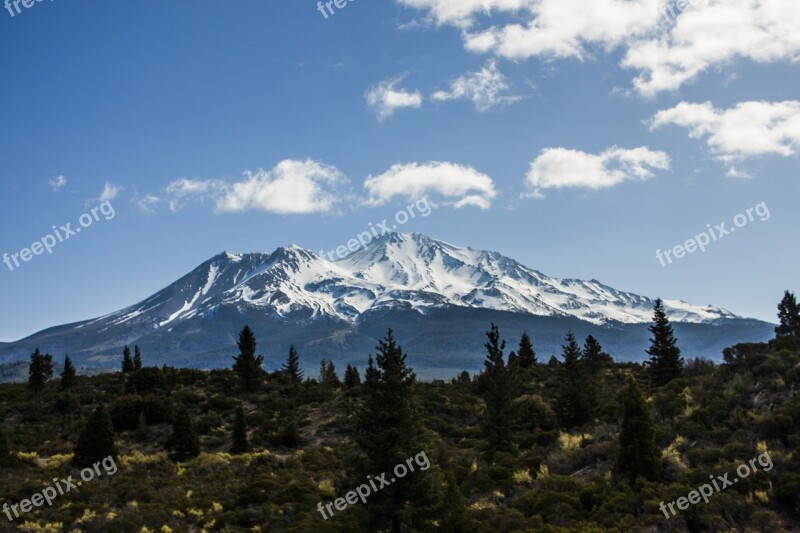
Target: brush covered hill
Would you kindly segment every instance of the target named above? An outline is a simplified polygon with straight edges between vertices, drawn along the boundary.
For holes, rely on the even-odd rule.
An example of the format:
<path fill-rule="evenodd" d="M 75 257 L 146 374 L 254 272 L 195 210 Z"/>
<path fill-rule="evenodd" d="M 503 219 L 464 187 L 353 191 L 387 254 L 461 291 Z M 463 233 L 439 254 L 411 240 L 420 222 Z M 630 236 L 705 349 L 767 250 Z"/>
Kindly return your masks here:
<path fill-rule="evenodd" d="M 586 384 L 596 392 L 588 421 L 566 430 L 559 421 L 564 363 L 554 360 L 516 371 L 521 389 L 513 402 L 513 446 L 487 457 L 481 380 L 466 374 L 450 381 L 414 382 L 413 401 L 423 430 L 420 446 L 430 461 L 430 508 L 412 525 L 402 524 L 402 531 L 496 532 L 501 531 L 800 531 L 800 350 L 790 342 L 764 344 L 740 344 L 725 351 L 725 364 L 690 360 L 680 377 L 661 387 L 652 387 L 645 366 L 605 360 Z M 356 384 L 351 368 L 345 386 L 327 363 L 320 378 L 293 383 L 282 373 L 261 376 L 253 392 L 243 392 L 236 372 L 146 367 L 132 372 L 78 377 L 74 386 L 63 393 L 56 379 L 35 393 L 24 384 L 1 384 L 2 427 L 9 444 L 0 468 L 0 498 L 9 505 L 28 498 L 58 478 L 78 477 L 72 455 L 85 421 L 102 404 L 114 425 L 118 472 L 93 480 L 10 522 L 0 513 L 0 531 L 162 532 L 177 531 L 390 531 L 389 524 L 371 522 L 369 499 L 323 520 L 317 505 L 333 501 L 367 480 L 356 422 L 365 399 L 365 384 Z M 659 453 L 660 472 L 656 479 L 630 482 L 616 472 L 623 409 L 619 394 L 628 376 L 634 376 L 645 395 Z M 658 505 L 687 495 L 714 475 L 721 475 L 767 451 L 775 467 L 768 472 L 761 471 L 667 520 Z M 164 446 L 173 432 L 172 423 L 183 408 L 187 409 L 201 452 L 190 460 L 174 460 Z M 230 454 L 238 408 L 242 408 L 248 451 Z"/>

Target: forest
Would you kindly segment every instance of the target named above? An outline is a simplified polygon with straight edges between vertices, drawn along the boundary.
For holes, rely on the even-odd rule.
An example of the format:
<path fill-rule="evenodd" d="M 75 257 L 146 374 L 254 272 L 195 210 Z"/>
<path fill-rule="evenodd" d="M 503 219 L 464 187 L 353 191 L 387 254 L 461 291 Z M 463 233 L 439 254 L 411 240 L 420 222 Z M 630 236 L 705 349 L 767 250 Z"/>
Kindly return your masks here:
<path fill-rule="evenodd" d="M 661 302 L 656 300 L 646 363 L 616 362 L 595 337 L 580 339 L 566 331 L 561 355 L 546 357 L 536 353 L 535 336 L 504 340 L 501 324 L 488 324 L 480 374 L 463 373 L 449 380 L 419 381 L 407 363 L 401 340 L 390 329 L 362 365 L 337 370 L 331 361 L 321 360 L 318 374 L 310 376 L 296 348 L 290 348 L 280 371 L 265 373 L 253 331 L 245 325 L 231 351 L 231 369 L 207 371 L 147 366 L 147 354 L 124 347 L 120 372 L 80 376 L 67 355 L 54 373 L 54 357 L 32 346 L 28 382 L 0 384 L 0 500 L 0 531 L 69 532 L 277 531 L 286 532 L 390 531 L 394 532 L 799 531 L 800 519 L 800 306 L 788 290 L 779 304 L 775 338 L 767 343 L 738 344 L 725 349 L 720 363 L 684 356 Z M 86 481 L 47 502 L 32 497 L 69 479 Z M 82 476 L 86 470 L 97 473 L 91 481 Z"/>

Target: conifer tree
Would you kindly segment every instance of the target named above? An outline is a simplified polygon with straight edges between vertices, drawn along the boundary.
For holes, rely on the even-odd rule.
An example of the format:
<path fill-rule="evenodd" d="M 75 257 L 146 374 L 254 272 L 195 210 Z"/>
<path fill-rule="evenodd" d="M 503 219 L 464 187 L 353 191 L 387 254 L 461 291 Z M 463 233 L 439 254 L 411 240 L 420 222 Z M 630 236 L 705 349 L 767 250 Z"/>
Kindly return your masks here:
<path fill-rule="evenodd" d="M 574 335 L 570 330 L 565 337 L 566 344 L 562 346 L 563 363 L 559 369 L 559 377 L 555 411 L 561 428 L 570 429 L 582 425 L 591 420 L 593 407 L 592 391 L 586 375 L 584 362 L 582 358 L 581 350 L 575 339 Z"/>
<path fill-rule="evenodd" d="M 661 462 L 661 452 L 655 441 L 655 430 L 648 406 L 637 382 L 632 376 L 628 376 L 627 383 L 621 394 L 621 399 L 623 407 L 623 417 L 621 425 L 620 442 L 621 450 L 615 466 L 615 471 L 622 475 L 626 476 L 632 486 L 638 476 L 655 482 L 660 474 Z"/>
<path fill-rule="evenodd" d="M 288 381 L 292 384 L 298 384 L 302 383 L 304 374 L 299 365 L 299 356 L 293 344 L 290 348 L 286 363 L 283 365 L 281 370 Z"/>
<path fill-rule="evenodd" d="M 129 347 L 126 344 L 123 351 L 122 367 L 121 368 L 123 373 L 130 373 L 134 371 L 134 365 Z"/>
<path fill-rule="evenodd" d="M 684 362 L 677 344 L 677 340 L 674 336 L 672 326 L 668 319 L 661 299 L 656 299 L 654 309 L 654 324 L 650 326 L 649 330 L 652 334 L 651 345 L 647 352 L 650 356 L 650 368 L 654 384 L 658 386 L 665 385 L 682 374 Z"/>
<path fill-rule="evenodd" d="M 172 422 L 172 433 L 168 439 L 165 446 L 170 453 L 170 458 L 175 462 L 184 462 L 198 456 L 200 452 L 199 439 L 188 413 L 185 407 L 182 405 L 178 407 Z"/>
<path fill-rule="evenodd" d="M 423 450 L 423 427 L 421 415 L 416 405 L 415 374 L 406 364 L 406 356 L 393 337 L 393 331 L 389 330 L 387 336 L 378 343 L 375 367 L 371 355 L 365 374 L 364 391 L 364 401 L 356 416 L 356 441 L 365 455 L 363 466 L 364 475 L 380 472 L 391 472 L 397 464 L 417 455 Z M 436 487 L 431 484 L 431 470 L 422 471 L 418 470 L 403 478 L 402 482 L 394 483 L 371 495 L 367 506 L 370 522 L 368 529 L 373 531 L 387 529 L 398 533 L 404 525 L 407 530 L 430 530 L 422 525 L 438 496 Z"/>
<path fill-rule="evenodd" d="M 335 369 L 334 363 L 322 358 L 320 366 L 320 383 L 325 386 L 336 388 L 341 387 L 342 383 L 339 379 Z"/>
<path fill-rule="evenodd" d="M 361 380 L 359 372 L 357 368 L 349 364 L 348 364 L 345 371 L 344 378 L 344 385 L 347 389 L 351 389 L 361 384 Z"/>
<path fill-rule="evenodd" d="M 60 376 L 60 387 L 62 391 L 68 390 L 74 386 L 76 379 L 76 370 L 74 366 L 71 361 L 70 357 L 67 354 L 65 357 L 63 370 Z"/>
<path fill-rule="evenodd" d="M 778 311 L 779 325 L 775 328 L 776 338 L 788 337 L 796 340 L 800 340 L 800 307 L 797 302 L 793 293 L 786 290 L 784 296 L 778 306 Z"/>
<path fill-rule="evenodd" d="M 99 405 L 90 416 L 77 441 L 72 462 L 74 466 L 81 468 L 90 467 L 97 462 L 110 456 L 116 458 L 118 452 L 115 444 L 113 424 L 110 416 L 103 405 Z"/>
<path fill-rule="evenodd" d="M 263 375 L 263 356 L 260 355 L 256 356 L 256 338 L 249 326 L 245 325 L 239 336 L 238 346 L 240 351 L 240 355 L 234 357 L 234 361 L 233 370 L 238 374 L 242 388 L 246 391 L 251 392 L 257 390 Z"/>
<path fill-rule="evenodd" d="M 530 338 L 527 332 L 524 332 L 520 340 L 517 352 L 520 367 L 526 369 L 534 367 L 537 363 L 537 358 Z"/>
<path fill-rule="evenodd" d="M 505 347 L 505 341 L 500 341 L 500 335 L 498 327 L 492 323 L 489 330 L 486 334 L 488 341 L 484 344 L 487 351 L 487 356 L 484 362 L 484 370 L 479 379 L 482 396 L 486 403 L 486 408 L 483 418 L 482 424 L 484 435 L 487 441 L 487 455 L 491 458 L 496 451 L 513 451 L 513 430 L 515 418 L 513 403 L 519 392 L 519 384 L 515 376 L 504 363 L 503 354 Z"/>
<path fill-rule="evenodd" d="M 53 372 L 52 356 L 48 354 L 41 354 L 38 347 L 37 347 L 30 357 L 29 372 L 29 378 L 28 382 L 29 388 L 35 392 L 41 391 L 47 382 L 52 378 Z"/>
<path fill-rule="evenodd" d="M 513 372 L 520 368 L 518 357 L 515 351 L 512 350 L 509 354 L 508 359 L 508 369 Z"/>
<path fill-rule="evenodd" d="M 246 422 L 244 410 L 241 406 L 236 408 L 232 434 L 232 443 L 230 453 L 236 455 L 247 453 L 250 448 L 248 440 Z"/>
<path fill-rule="evenodd" d="M 135 345 L 134 350 L 133 367 L 133 371 L 137 371 L 142 369 L 142 359 L 141 352 L 138 346 L 139 345 Z"/>
<path fill-rule="evenodd" d="M 604 367 L 613 363 L 613 360 L 610 355 L 604 352 L 599 342 L 590 334 L 585 340 L 583 348 L 582 355 L 584 361 L 590 374 L 595 375 Z"/>

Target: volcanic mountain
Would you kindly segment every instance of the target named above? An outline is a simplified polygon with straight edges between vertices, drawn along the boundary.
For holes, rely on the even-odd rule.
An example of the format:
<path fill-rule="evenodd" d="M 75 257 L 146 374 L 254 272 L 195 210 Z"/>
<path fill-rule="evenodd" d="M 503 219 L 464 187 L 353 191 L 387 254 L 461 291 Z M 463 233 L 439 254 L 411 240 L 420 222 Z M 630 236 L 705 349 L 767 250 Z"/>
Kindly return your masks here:
<path fill-rule="evenodd" d="M 458 370 L 477 370 L 482 360 L 483 333 L 494 320 L 512 348 L 524 329 L 530 333 L 541 360 L 559 352 L 565 331 L 572 330 L 580 337 L 592 333 L 616 359 L 644 359 L 654 299 L 611 288 L 596 280 L 563 279 L 547 276 L 499 253 L 455 246 L 422 235 L 389 233 L 343 259 L 332 262 L 298 246 L 281 247 L 271 253 L 218 254 L 162 290 L 139 303 L 96 319 L 50 328 L 16 342 L 0 345 L 0 362 L 23 360 L 36 346 L 59 359 L 66 352 L 86 370 L 118 366 L 123 345 L 137 343 L 142 349 L 148 362 L 201 368 L 228 367 L 235 352 L 238 331 L 247 323 L 255 332 L 269 368 L 278 367 L 292 343 L 297 347 L 307 368 L 316 368 L 321 357 L 362 367 L 378 339 L 390 326 L 423 376 L 446 376 Z M 738 317 L 725 309 L 666 299 L 665 305 L 686 356 L 719 359 L 722 348 L 738 342 L 766 340 L 773 331 L 769 323 Z"/>

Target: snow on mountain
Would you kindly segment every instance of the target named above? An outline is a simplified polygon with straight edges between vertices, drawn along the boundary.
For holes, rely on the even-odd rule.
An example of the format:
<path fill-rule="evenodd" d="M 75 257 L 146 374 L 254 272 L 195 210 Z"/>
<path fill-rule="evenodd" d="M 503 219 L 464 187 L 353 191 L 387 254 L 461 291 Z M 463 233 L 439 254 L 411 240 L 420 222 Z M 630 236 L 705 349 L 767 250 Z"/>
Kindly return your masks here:
<path fill-rule="evenodd" d="M 630 324 L 645 323 L 651 320 L 653 301 L 649 298 L 611 288 L 595 280 L 585 281 L 550 277 L 497 253 L 454 246 L 419 234 L 390 233 L 374 241 L 369 246 L 333 263 L 297 246 L 280 248 L 270 254 L 256 253 L 237 255 L 226 253 L 216 256 L 173 284 L 139 304 L 88 323 L 100 323 L 109 327 L 129 322 L 150 328 L 170 328 L 182 321 L 213 314 L 221 307 L 256 309 L 288 319 L 311 320 L 325 317 L 355 323 L 363 313 L 389 308 L 410 308 L 424 314 L 432 309 L 449 307 L 484 308 L 543 316 L 572 316 L 598 325 L 615 321 Z M 665 305 L 673 322 L 712 323 L 718 320 L 739 318 L 726 310 L 710 306 L 700 307 L 676 300 L 666 300 Z"/>

